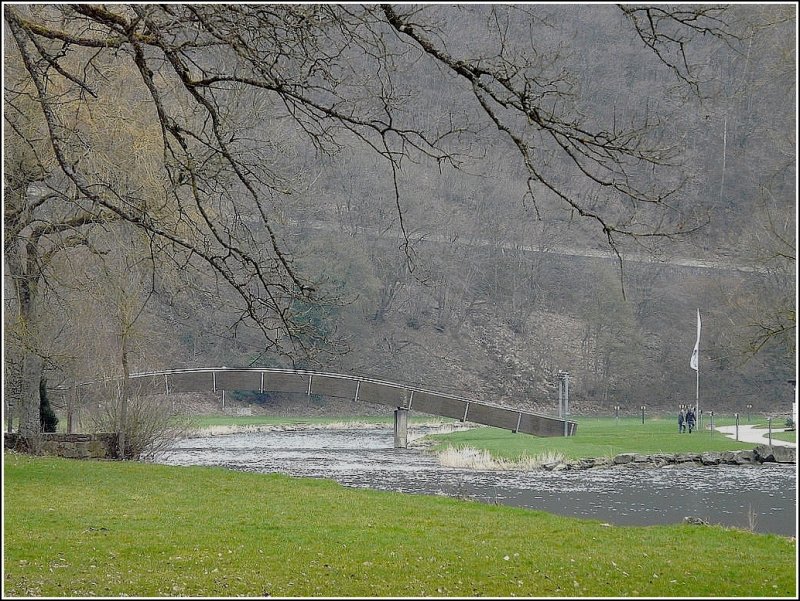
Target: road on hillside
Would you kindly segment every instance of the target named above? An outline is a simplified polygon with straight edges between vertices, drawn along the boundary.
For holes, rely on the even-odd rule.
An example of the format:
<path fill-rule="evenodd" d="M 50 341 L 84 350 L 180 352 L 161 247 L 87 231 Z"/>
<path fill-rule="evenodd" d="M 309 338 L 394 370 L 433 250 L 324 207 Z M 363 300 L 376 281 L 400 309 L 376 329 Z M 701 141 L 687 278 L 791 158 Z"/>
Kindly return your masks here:
<path fill-rule="evenodd" d="M 444 244 L 456 244 L 464 246 L 496 248 L 500 251 L 512 251 L 535 252 L 566 256 L 603 259 L 618 262 L 618 257 L 611 248 L 600 250 L 539 245 L 528 245 L 477 238 L 451 240 L 447 237 L 439 234 L 426 234 L 421 236 L 409 235 L 409 241 L 412 245 L 429 243 Z M 624 262 L 692 268 L 747 272 L 763 272 L 763 269 L 752 265 L 723 261 L 681 257 L 659 257 L 630 253 L 621 253 Z M 344 231 L 337 225 L 321 220 L 305 220 L 301 222 L 290 219 L 289 225 L 299 228 L 326 231 Z M 361 226 L 348 226 L 348 233 L 366 237 L 378 237 Z M 400 231 L 395 234 L 400 237 Z"/>

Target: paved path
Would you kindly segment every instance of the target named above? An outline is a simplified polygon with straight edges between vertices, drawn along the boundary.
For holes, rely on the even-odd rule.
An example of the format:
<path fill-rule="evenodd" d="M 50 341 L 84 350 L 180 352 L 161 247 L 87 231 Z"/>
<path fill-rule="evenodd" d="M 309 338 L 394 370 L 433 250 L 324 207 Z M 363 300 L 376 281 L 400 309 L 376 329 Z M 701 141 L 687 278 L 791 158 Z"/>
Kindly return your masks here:
<path fill-rule="evenodd" d="M 741 442 L 751 442 L 759 444 L 769 444 L 768 430 L 763 428 L 757 428 L 752 425 L 740 425 L 739 426 L 738 440 Z M 717 427 L 714 429 L 735 440 L 736 436 L 736 425 L 724 426 Z M 773 436 L 772 441 L 772 446 L 779 446 L 796 447 L 796 443 L 780 440 Z M 777 429 L 773 428 L 773 434 L 779 432 L 783 432 L 783 429 Z"/>

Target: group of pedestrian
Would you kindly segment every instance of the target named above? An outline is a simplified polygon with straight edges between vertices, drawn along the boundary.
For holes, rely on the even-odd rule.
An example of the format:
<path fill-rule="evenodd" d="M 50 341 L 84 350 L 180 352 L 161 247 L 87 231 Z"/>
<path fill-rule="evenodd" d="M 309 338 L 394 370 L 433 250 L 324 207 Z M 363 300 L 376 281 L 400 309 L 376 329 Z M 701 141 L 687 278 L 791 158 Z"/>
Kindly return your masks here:
<path fill-rule="evenodd" d="M 694 411 L 692 407 L 690 407 L 684 412 L 683 408 L 680 409 L 678 416 L 679 433 L 685 433 L 688 427 L 688 432 L 691 433 L 695 429 L 696 419 Z"/>

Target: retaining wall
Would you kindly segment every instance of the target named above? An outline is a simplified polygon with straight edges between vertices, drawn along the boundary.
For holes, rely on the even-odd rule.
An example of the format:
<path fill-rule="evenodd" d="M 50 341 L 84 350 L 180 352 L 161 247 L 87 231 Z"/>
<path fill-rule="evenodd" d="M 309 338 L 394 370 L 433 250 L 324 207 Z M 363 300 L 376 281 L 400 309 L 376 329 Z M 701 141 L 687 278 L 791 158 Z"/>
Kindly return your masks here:
<path fill-rule="evenodd" d="M 75 434 L 55 433 L 43 433 L 37 439 L 32 441 L 15 433 L 4 433 L 4 447 L 22 452 L 71 458 L 90 459 L 117 459 L 118 438 L 116 433 Z"/>

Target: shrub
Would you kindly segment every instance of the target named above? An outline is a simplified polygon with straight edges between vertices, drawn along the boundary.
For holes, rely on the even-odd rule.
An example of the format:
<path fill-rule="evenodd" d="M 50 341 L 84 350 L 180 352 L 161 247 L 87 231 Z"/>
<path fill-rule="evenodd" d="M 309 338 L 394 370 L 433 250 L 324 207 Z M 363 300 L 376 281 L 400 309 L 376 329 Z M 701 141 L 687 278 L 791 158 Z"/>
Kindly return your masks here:
<path fill-rule="evenodd" d="M 186 435 L 190 429 L 187 417 L 173 411 L 172 402 L 164 395 L 154 395 L 152 396 L 133 396 L 128 400 L 126 413 L 125 442 L 125 458 L 138 460 L 151 458 L 156 454 L 169 448 L 174 441 Z M 97 411 L 91 414 L 89 418 L 93 430 L 103 432 L 117 432 L 120 421 L 121 400 L 118 396 L 111 401 L 101 403 Z"/>

